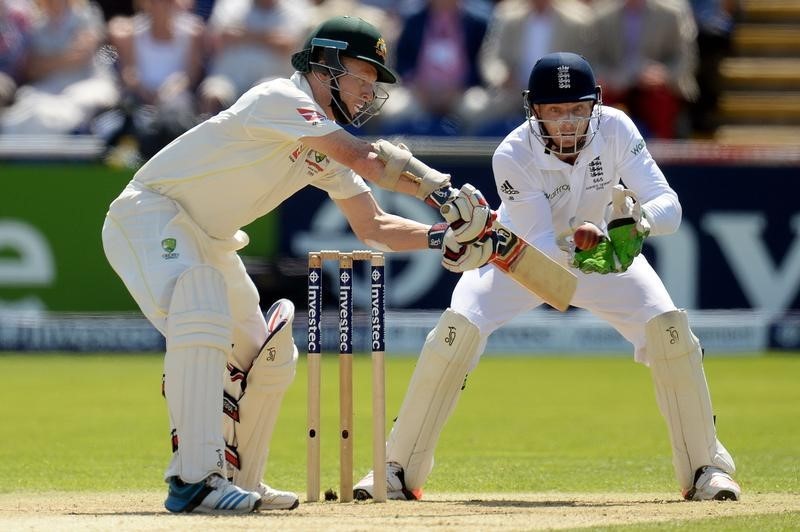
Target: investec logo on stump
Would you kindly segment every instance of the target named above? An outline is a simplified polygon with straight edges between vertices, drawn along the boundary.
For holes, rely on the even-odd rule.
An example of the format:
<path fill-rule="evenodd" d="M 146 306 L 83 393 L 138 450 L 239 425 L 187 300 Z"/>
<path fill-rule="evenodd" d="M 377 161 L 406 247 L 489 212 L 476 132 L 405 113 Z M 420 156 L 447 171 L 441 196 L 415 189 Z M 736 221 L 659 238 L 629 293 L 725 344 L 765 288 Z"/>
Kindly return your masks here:
<path fill-rule="evenodd" d="M 340 353 L 352 353 L 352 344 L 350 340 L 351 329 L 350 326 L 350 319 L 351 283 L 352 279 L 349 273 L 345 272 L 340 273 L 339 310 L 339 347 Z"/>
<path fill-rule="evenodd" d="M 384 300 L 383 285 L 382 281 L 384 273 L 383 267 L 374 267 L 372 273 L 371 296 L 371 307 L 370 311 L 372 331 L 371 336 L 371 347 L 372 351 L 384 351 L 382 328 L 383 328 L 382 311 L 384 304 Z"/>
<path fill-rule="evenodd" d="M 321 347 L 319 344 L 319 323 L 320 317 L 318 312 L 321 307 L 320 296 L 321 298 L 320 290 L 321 286 L 320 281 L 320 271 L 315 269 L 309 273 L 308 298 L 308 352 L 313 353 L 317 353 L 321 352 Z"/>

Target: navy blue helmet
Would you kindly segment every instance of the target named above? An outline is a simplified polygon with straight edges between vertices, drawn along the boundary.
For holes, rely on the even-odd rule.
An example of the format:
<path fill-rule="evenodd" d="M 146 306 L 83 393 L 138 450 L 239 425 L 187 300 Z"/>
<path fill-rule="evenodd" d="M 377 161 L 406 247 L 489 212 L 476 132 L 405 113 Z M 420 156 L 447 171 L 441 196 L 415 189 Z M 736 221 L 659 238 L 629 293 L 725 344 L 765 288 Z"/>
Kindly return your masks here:
<path fill-rule="evenodd" d="M 598 131 L 602 109 L 601 87 L 597 85 L 593 71 L 587 60 L 578 54 L 566 52 L 558 52 L 545 55 L 536 62 L 530 74 L 527 90 L 523 91 L 523 104 L 532 135 L 550 152 L 560 155 L 575 155 L 588 146 Z M 584 116 L 577 116 L 555 120 L 544 120 L 537 112 L 536 105 L 576 103 L 574 102 L 592 102 L 591 114 Z M 573 127 L 565 128 L 569 133 L 564 133 L 561 124 L 571 123 Z"/>
<path fill-rule="evenodd" d="M 586 59 L 577 54 L 568 52 L 558 52 L 545 55 L 536 62 L 530 74 L 527 90 L 527 99 L 530 104 L 559 103 L 593 100 L 600 101 L 601 88 L 597 85 L 592 68 Z"/>

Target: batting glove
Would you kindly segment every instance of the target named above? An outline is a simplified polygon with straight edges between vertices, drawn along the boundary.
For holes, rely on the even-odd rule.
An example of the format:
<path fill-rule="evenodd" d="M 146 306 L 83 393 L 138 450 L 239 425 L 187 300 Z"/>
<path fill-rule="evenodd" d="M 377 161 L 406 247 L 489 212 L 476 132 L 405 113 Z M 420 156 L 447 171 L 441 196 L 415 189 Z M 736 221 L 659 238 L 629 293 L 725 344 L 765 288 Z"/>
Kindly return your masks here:
<path fill-rule="evenodd" d="M 455 239 L 458 243 L 467 244 L 478 241 L 491 230 L 491 226 L 496 218 L 496 214 L 489 206 L 482 193 L 470 184 L 464 184 L 455 196 L 449 203 L 447 208 L 439 209 L 443 216 L 450 224 Z"/>
<path fill-rule="evenodd" d="M 443 267 L 448 270 L 453 272 L 460 273 L 470 270 L 482 267 L 491 261 L 496 255 L 496 249 L 498 241 L 496 233 L 492 231 L 484 235 L 481 239 L 470 244 L 462 244 L 456 241 L 452 229 L 448 229 L 444 237 L 444 245 L 442 248 L 443 257 L 442 262 Z"/>

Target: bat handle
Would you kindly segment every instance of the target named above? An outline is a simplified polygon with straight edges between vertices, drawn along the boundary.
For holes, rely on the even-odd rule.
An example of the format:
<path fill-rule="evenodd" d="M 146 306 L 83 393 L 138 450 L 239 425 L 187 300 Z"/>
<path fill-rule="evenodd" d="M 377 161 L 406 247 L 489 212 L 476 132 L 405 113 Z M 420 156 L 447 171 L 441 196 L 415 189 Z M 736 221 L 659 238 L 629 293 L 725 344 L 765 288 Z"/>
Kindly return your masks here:
<path fill-rule="evenodd" d="M 458 220 L 459 216 L 457 211 L 451 203 L 444 203 L 440 208 L 440 213 L 443 217 L 448 223 L 452 223 L 457 220 Z"/>

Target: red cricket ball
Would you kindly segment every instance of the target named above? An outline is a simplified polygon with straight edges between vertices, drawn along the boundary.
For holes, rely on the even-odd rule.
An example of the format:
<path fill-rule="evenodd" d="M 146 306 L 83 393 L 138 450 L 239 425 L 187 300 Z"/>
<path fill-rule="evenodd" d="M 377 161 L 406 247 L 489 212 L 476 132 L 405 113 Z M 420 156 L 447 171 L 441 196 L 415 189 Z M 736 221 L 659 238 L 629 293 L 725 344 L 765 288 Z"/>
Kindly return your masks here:
<path fill-rule="evenodd" d="M 578 227 L 574 232 L 573 239 L 576 247 L 581 250 L 589 250 L 595 247 L 600 241 L 603 235 L 602 231 L 598 227 L 591 223 L 586 222 Z"/>

